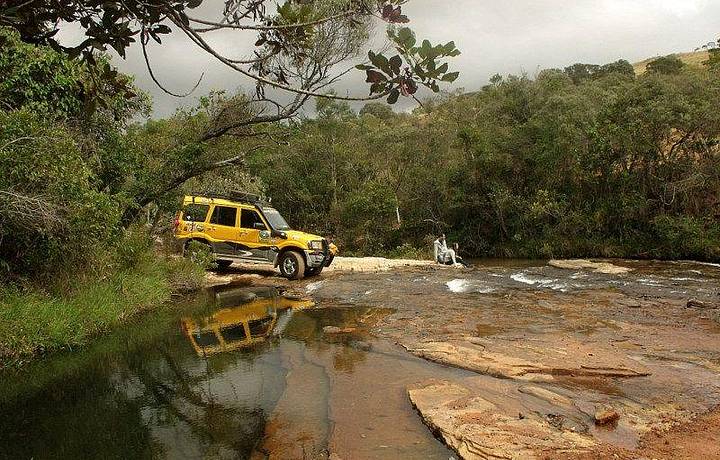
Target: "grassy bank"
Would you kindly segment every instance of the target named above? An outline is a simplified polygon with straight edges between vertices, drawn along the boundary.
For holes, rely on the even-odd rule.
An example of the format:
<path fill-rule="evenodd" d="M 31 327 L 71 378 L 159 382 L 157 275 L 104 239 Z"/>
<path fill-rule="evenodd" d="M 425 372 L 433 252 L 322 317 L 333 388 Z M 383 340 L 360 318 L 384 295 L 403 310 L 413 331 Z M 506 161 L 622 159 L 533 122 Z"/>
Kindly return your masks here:
<path fill-rule="evenodd" d="M 168 302 L 173 292 L 187 291 L 200 286 L 204 271 L 184 259 L 175 259 L 149 254 L 131 267 L 106 275 L 93 274 L 81 276 L 74 280 L 61 292 L 34 284 L 23 287 L 17 285 L 1 288 L 0 293 L 0 367 L 23 362 L 42 353 L 64 349 L 71 349 L 87 344 L 93 337 L 122 323 L 138 313 L 160 307 Z"/>

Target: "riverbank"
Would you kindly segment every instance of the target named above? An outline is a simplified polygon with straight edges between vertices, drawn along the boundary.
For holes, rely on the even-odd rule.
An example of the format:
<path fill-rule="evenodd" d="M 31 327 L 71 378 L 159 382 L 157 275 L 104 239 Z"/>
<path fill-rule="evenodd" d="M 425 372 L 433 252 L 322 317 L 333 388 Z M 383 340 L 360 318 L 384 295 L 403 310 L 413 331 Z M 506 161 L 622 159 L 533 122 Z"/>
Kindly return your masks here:
<path fill-rule="evenodd" d="M 278 271 L 267 265 L 236 264 L 228 270 L 204 271 L 182 258 L 155 253 L 152 257 L 141 257 L 136 266 L 108 275 L 92 276 L 72 281 L 73 286 L 61 295 L 53 294 L 39 286 L 19 287 L 6 287 L 0 291 L 0 368 L 22 364 L 37 356 L 61 350 L 71 350 L 85 345 L 93 338 L 125 322 L 136 315 L 161 307 L 167 303 L 173 294 L 196 291 L 201 288 L 264 277 L 280 276 Z M 361 258 L 337 257 L 332 267 L 326 269 L 325 274 L 348 272 L 380 272 L 409 267 L 425 267 L 433 265 L 431 261 L 369 257 Z"/>
<path fill-rule="evenodd" d="M 156 255 L 140 259 L 134 266 L 109 274 L 87 274 L 67 282 L 66 292 L 54 293 L 36 283 L 25 286 L 7 286 L 0 290 L 0 368 L 21 364 L 39 355 L 60 350 L 70 350 L 86 345 L 92 338 L 121 324 L 140 313 L 161 307 L 169 301 L 173 293 L 186 292 L 199 289 L 204 283 L 203 272 L 186 260 Z"/>

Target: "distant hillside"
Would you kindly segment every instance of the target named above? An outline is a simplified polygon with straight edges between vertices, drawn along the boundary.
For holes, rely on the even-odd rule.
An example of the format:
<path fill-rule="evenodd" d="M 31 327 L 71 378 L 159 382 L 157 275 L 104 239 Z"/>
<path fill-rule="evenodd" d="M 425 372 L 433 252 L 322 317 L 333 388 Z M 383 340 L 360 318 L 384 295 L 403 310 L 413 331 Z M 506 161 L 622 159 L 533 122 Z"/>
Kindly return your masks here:
<path fill-rule="evenodd" d="M 703 51 L 684 53 L 675 53 L 685 63 L 692 66 L 702 66 L 703 62 L 709 59 L 709 51 Z M 636 74 L 639 75 L 644 73 L 648 64 L 661 56 L 657 56 L 634 64 L 633 65 Z"/>

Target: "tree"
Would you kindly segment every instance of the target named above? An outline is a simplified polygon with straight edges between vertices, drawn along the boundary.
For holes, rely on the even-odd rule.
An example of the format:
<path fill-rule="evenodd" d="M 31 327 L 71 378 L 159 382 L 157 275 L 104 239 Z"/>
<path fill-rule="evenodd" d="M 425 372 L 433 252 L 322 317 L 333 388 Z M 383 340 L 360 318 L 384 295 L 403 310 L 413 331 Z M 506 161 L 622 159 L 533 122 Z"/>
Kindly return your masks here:
<path fill-rule="evenodd" d="M 16 0 L 7 0 L 0 8 L 0 23 L 18 30 L 22 39 L 30 43 L 47 44 L 72 56 L 83 55 L 90 64 L 95 62 L 93 51 L 111 46 L 123 57 L 128 46 L 137 40 L 141 45 L 150 75 L 163 90 L 176 96 L 180 95 L 166 88 L 155 78 L 148 51 L 151 38 L 161 46 L 163 35 L 176 32 L 184 34 L 199 49 L 256 83 L 255 94 L 217 97 L 194 114 L 180 112 L 169 126 L 187 122 L 187 128 L 178 128 L 182 135 L 171 141 L 158 161 L 149 164 L 156 168 L 153 174 L 143 173 L 147 180 L 134 182 L 123 221 L 130 222 L 147 205 L 191 179 L 218 168 L 243 165 L 246 152 L 237 150 L 245 146 L 249 149 L 261 148 L 260 140 L 275 142 L 267 134 L 267 125 L 294 117 L 309 98 L 360 100 L 387 98 L 388 103 L 395 103 L 400 95 L 414 97 L 420 85 L 439 92 L 441 82 L 451 83 L 458 77 L 457 72 L 451 72 L 445 59 L 460 54 L 453 42 L 434 46 L 427 40 L 417 47 L 414 32 L 402 25 L 410 20 L 401 12 L 406 0 L 321 0 L 273 2 L 262 0 L 226 0 L 219 20 L 203 19 L 193 15 L 193 9 L 201 5 L 203 0 L 136 0 L 47 2 Z M 326 89 L 352 69 L 336 70 L 338 65 L 350 59 L 358 58 L 369 37 L 369 31 L 375 19 L 388 24 L 388 38 L 397 54 L 390 56 L 368 51 L 368 62 L 357 66 L 366 73 L 370 89 L 369 96 L 338 96 Z M 242 59 L 226 55 L 211 46 L 206 37 L 218 31 L 238 33 L 238 40 L 248 41 L 248 33 L 255 33 L 253 54 Z M 77 23 L 89 37 L 75 48 L 64 48 L 55 38 L 60 21 Z M 267 97 L 265 90 L 269 87 L 295 94 L 289 103 Z M 248 141 L 236 143 L 234 150 L 224 147 L 224 137 Z"/>
<path fill-rule="evenodd" d="M 321 0 L 272 2 L 264 0 L 225 0 L 220 20 L 211 20 L 195 17 L 191 11 L 203 4 L 203 0 L 103 0 L 51 2 L 7 0 L 0 9 L 0 24 L 18 29 L 23 40 L 36 44 L 46 44 L 74 55 L 82 54 L 92 60 L 92 50 L 113 47 L 122 57 L 137 37 L 141 44 L 152 76 L 146 48 L 151 38 L 161 44 L 161 37 L 176 30 L 188 36 L 194 44 L 227 66 L 256 82 L 258 97 L 262 96 L 267 85 L 304 96 L 334 97 L 318 91 L 343 74 L 330 75 L 330 65 L 321 61 L 310 77 L 297 69 L 306 69 L 308 61 L 317 61 L 320 56 L 313 52 L 317 45 L 317 37 L 327 36 L 340 29 L 347 38 L 348 31 L 362 30 L 372 19 L 377 18 L 392 25 L 406 23 L 410 21 L 401 11 L 407 0 Z M 438 92 L 438 81 L 453 82 L 458 75 L 437 59 L 459 55 L 454 43 L 435 46 L 426 41 L 416 48 L 414 35 L 408 28 L 390 29 L 388 34 L 399 54 L 387 58 L 381 53 L 368 53 L 372 65 L 364 65 L 373 98 L 388 96 L 388 101 L 393 104 L 400 94 L 409 96 L 414 94 L 419 84 Z M 254 54 L 244 59 L 231 58 L 211 46 L 206 39 L 208 35 L 221 30 L 243 33 L 256 32 Z M 65 48 L 55 39 L 60 22 L 78 23 L 88 37 L 76 47 Z M 294 103 L 286 107 L 285 116 L 293 115 Z"/>
<path fill-rule="evenodd" d="M 582 82 L 589 79 L 599 70 L 600 66 L 598 65 L 577 63 L 573 65 L 565 68 L 564 71 L 571 78 L 576 85 Z"/>
<path fill-rule="evenodd" d="M 0 242 L 0 272 L 7 271 L 13 274 L 43 273 L 83 262 L 98 244 L 108 244 L 119 231 L 118 223 L 125 203 L 121 196 L 125 185 L 125 164 L 132 162 L 129 149 L 121 141 L 131 119 L 149 108 L 147 96 L 132 86 L 132 78 L 113 69 L 102 55 L 97 57 L 95 67 L 109 73 L 107 78 L 96 81 L 87 64 L 70 58 L 64 53 L 23 43 L 15 32 L 0 27 L 0 71 L 4 77 L 0 84 Z M 96 85 L 103 94 L 101 101 L 91 95 L 96 93 L 88 88 Z M 114 92 L 113 82 L 117 82 L 126 91 Z"/>
<path fill-rule="evenodd" d="M 16 32 L 6 28 L 0 28 L 0 74 L 4 76 L 0 82 L 0 101 L 5 109 L 18 109 L 22 107 L 40 111 L 49 116 L 67 119 L 90 119 L 98 109 L 106 117 L 123 122 L 139 112 L 149 108 L 149 97 L 132 86 L 133 78 L 120 73 L 110 65 L 109 60 L 103 55 L 98 55 L 92 68 L 86 62 L 70 59 L 63 53 L 57 52 L 47 47 L 39 47 L 23 43 Z"/>
<path fill-rule="evenodd" d="M 348 120 L 353 118 L 357 115 L 346 101 L 342 101 L 323 98 L 317 98 L 316 103 L 316 110 L 318 118 L 322 120 Z"/>
<path fill-rule="evenodd" d="M 119 203 L 108 194 L 96 188 L 96 178 L 78 139 L 78 132 L 61 123 L 55 121 L 38 111 L 23 108 L 13 111 L 0 111 L 0 242 L 0 274 L 5 271 L 14 275 L 43 272 L 69 267 L 90 256 L 97 244 L 107 242 L 116 231 L 121 211 Z"/>
<path fill-rule="evenodd" d="M 711 70 L 720 70 L 720 48 L 717 48 L 709 50 L 709 59 L 703 62 L 704 66 Z"/>
<path fill-rule="evenodd" d="M 387 120 L 391 118 L 395 115 L 391 107 L 385 104 L 376 102 L 371 102 L 366 104 L 365 104 L 359 113 L 361 116 L 366 115 L 370 115 L 374 116 L 379 119 L 383 120 Z"/>
<path fill-rule="evenodd" d="M 720 94 L 720 77 L 704 69 L 689 69 L 676 75 L 654 74 L 631 76 L 627 64 L 600 65 L 592 76 L 575 85 L 569 75 L 553 69 L 540 72 L 536 78 L 509 76 L 474 92 L 438 98 L 420 114 L 398 114 L 384 121 L 372 116 L 306 119 L 294 124 L 289 146 L 279 145 L 250 159 L 266 190 L 294 224 L 334 234 L 344 250 L 369 255 L 391 255 L 402 244 L 428 248 L 427 235 L 444 232 L 460 243 L 467 255 L 539 257 L 611 256 L 622 257 L 688 257 L 714 261 L 720 254 L 720 113 L 715 106 Z M 402 222 L 397 224 L 395 208 L 400 207 Z M 619 69 L 603 75 L 599 69 Z"/>
<path fill-rule="evenodd" d="M 647 72 L 653 74 L 663 74 L 667 75 L 678 74 L 685 67 L 685 63 L 681 59 L 674 55 L 669 55 L 667 56 L 661 57 L 654 60 L 647 65 Z"/>
<path fill-rule="evenodd" d="M 569 76 L 576 85 L 588 80 L 602 78 L 611 74 L 615 74 L 633 77 L 635 74 L 633 66 L 626 60 L 619 60 L 615 62 L 603 65 L 587 64 L 577 63 L 564 69 L 565 74 Z"/>

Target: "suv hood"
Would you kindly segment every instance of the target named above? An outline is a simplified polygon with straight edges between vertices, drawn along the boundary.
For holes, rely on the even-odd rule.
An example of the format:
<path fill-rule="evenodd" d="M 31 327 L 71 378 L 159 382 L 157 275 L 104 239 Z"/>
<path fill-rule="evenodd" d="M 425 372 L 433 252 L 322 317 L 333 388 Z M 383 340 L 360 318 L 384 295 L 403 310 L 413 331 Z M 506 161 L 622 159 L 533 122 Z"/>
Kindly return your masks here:
<path fill-rule="evenodd" d="M 288 230 L 284 232 L 286 233 L 289 241 L 297 241 L 302 243 L 306 245 L 311 241 L 316 241 L 323 240 L 323 237 L 316 235 L 303 232 L 295 230 Z"/>

